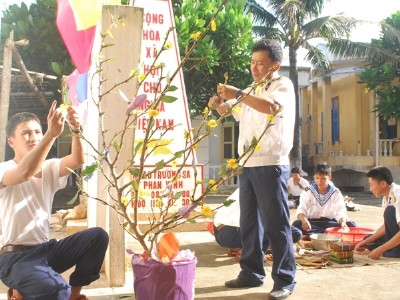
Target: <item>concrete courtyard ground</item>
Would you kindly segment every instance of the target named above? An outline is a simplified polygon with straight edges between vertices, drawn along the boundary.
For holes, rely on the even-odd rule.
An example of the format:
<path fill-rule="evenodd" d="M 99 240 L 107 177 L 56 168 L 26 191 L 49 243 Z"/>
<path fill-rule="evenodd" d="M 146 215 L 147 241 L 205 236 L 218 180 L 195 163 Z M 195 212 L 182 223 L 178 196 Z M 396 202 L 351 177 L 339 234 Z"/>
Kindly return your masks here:
<path fill-rule="evenodd" d="M 299 267 L 296 278 L 297 285 L 290 299 L 295 300 L 322 299 L 326 300 L 347 299 L 361 300 L 382 299 L 392 300 L 400 298 L 400 287 L 399 283 L 400 263 L 400 258 L 398 262 L 381 260 L 377 261 L 371 261 L 371 265 L 363 266 L 351 266 L 339 268 L 328 268 L 316 269 Z M 212 235 L 207 231 L 197 231 L 195 232 L 181 232 L 177 233 L 183 249 L 188 249 L 195 251 L 198 261 L 196 269 L 195 290 L 195 299 L 224 300 L 230 300 L 249 299 L 253 300 L 266 299 L 272 287 L 272 281 L 270 277 L 270 267 L 266 265 L 266 272 L 267 276 L 262 287 L 247 289 L 229 289 L 224 286 L 225 281 L 235 278 L 241 268 L 234 258 L 227 257 L 226 250 L 217 245 Z M 383 222 L 380 204 L 380 199 L 376 199 L 367 193 L 343 193 L 355 197 L 354 201 L 358 210 L 353 212 L 349 212 L 349 219 L 357 221 L 360 227 L 376 228 Z M 83 292 L 90 299 L 101 300 L 124 299 L 135 299 L 133 293 L 133 275 L 129 266 L 126 275 L 126 286 L 112 289 L 103 273 L 100 280 L 85 288 Z M 208 203 L 219 203 L 226 197 L 222 196 L 216 196 L 207 200 Z M 0 285 L 0 299 L 6 299 L 5 294 L 6 288 Z M 134 249 L 141 249 L 131 240 L 127 247 Z M 69 273 L 63 274 L 67 279 Z M 294 210 L 291 210 L 293 219 Z"/>

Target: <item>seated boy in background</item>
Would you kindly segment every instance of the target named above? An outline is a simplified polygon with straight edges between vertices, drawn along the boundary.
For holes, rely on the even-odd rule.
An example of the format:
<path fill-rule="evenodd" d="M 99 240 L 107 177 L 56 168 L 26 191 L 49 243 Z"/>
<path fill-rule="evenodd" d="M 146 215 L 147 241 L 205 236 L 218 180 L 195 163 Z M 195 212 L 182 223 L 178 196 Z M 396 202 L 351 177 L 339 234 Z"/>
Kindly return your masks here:
<path fill-rule="evenodd" d="M 365 251 L 367 248 L 368 257 L 374 259 L 378 259 L 382 256 L 387 257 L 400 257 L 400 186 L 394 183 L 392 175 L 389 169 L 385 167 L 375 167 L 368 172 L 367 174 L 370 190 L 376 197 L 382 197 L 382 207 L 384 210 L 384 223 L 373 234 L 368 236 L 354 247 L 356 251 Z"/>
<path fill-rule="evenodd" d="M 332 227 L 340 227 L 344 230 L 348 230 L 348 227 L 355 227 L 356 223 L 347 220 L 347 211 L 343 195 L 338 188 L 337 189 L 331 181 L 331 167 L 325 163 L 321 163 L 316 166 L 314 174 L 314 182 L 312 183 L 301 193 L 299 206 L 296 212 L 297 220 L 293 222 L 293 225 L 302 231 L 303 235 L 307 236 L 314 233 L 324 233 L 327 228 Z"/>

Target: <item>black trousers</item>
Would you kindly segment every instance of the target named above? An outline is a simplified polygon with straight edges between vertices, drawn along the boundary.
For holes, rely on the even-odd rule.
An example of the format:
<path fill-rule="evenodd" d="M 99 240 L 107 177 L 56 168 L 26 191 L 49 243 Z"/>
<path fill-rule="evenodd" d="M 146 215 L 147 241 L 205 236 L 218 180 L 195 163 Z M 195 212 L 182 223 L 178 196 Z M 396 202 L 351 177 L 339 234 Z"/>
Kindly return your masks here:
<path fill-rule="evenodd" d="M 58 241 L 54 239 L 28 250 L 8 252 L 0 254 L 0 278 L 4 284 L 10 288 L 17 289 L 22 295 L 25 300 L 68 300 L 71 292 L 71 286 L 85 286 L 98 279 L 101 267 L 109 241 L 108 234 L 101 228 L 95 227 L 74 234 Z M 60 274 L 74 266 L 75 270 L 71 275 L 68 284 Z"/>

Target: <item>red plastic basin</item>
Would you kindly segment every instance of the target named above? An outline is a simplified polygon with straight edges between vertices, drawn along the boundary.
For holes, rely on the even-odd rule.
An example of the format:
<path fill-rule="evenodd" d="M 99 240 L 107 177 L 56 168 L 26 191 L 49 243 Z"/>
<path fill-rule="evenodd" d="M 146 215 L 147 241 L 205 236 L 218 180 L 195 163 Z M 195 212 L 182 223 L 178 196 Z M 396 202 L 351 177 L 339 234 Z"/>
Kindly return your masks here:
<path fill-rule="evenodd" d="M 332 227 L 326 229 L 326 233 L 330 234 L 339 235 L 341 236 L 341 240 L 342 242 L 346 242 L 350 244 L 355 245 L 361 241 L 362 241 L 365 236 L 369 234 L 371 234 L 375 232 L 375 230 L 369 228 L 355 227 L 349 227 L 350 232 L 340 232 L 341 227 Z"/>

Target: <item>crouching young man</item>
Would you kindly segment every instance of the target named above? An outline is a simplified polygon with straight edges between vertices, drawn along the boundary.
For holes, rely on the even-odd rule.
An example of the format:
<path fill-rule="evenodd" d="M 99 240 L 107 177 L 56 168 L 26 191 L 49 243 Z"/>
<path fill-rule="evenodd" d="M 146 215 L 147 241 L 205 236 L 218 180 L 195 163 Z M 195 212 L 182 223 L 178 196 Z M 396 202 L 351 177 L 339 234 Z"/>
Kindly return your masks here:
<path fill-rule="evenodd" d="M 13 299 L 22 299 L 61 300 L 82 300 L 87 299 L 81 292 L 82 286 L 88 285 L 99 278 L 99 274 L 109 240 L 106 232 L 100 228 L 91 228 L 58 241 L 54 239 L 49 240 L 49 222 L 54 194 L 66 185 L 69 174 L 83 164 L 84 158 L 79 132 L 80 124 L 75 108 L 69 107 L 65 115 L 60 109 L 55 109 L 58 102 L 54 101 L 51 106 L 47 118 L 48 129 L 44 135 L 37 115 L 29 113 L 19 113 L 11 117 L 6 127 L 7 142 L 14 152 L 14 159 L 0 163 L 0 278 L 5 285 L 14 290 L 12 295 Z M 57 137 L 63 132 L 65 119 L 73 133 L 71 154 L 59 159 L 45 159 Z M 76 270 L 71 274 L 68 284 L 60 274 L 74 266 Z"/>
<path fill-rule="evenodd" d="M 355 251 L 368 252 L 368 257 L 374 259 L 378 259 L 382 256 L 387 257 L 400 257 L 400 186 L 394 183 L 392 175 L 389 169 L 385 167 L 375 167 L 368 172 L 367 175 L 371 192 L 377 197 L 382 197 L 382 207 L 384 210 L 384 223 L 377 229 L 375 233 L 367 237 L 355 246 Z"/>

